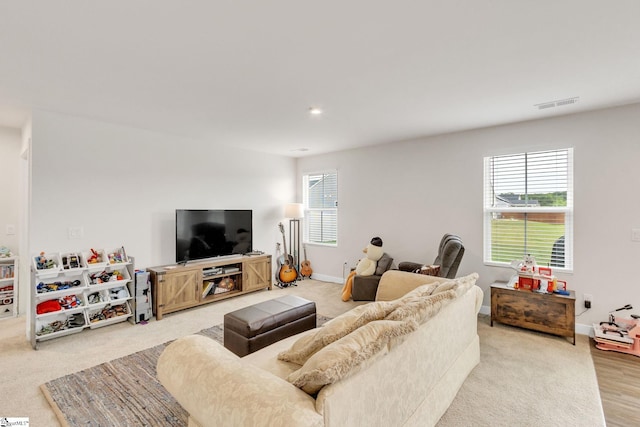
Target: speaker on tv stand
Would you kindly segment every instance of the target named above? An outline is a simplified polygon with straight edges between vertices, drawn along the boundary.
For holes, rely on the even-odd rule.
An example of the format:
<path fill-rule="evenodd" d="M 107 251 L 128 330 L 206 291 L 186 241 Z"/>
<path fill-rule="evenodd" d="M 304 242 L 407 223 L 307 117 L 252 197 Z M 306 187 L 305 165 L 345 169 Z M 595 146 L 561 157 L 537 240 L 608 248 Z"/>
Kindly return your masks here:
<path fill-rule="evenodd" d="M 134 278 L 130 283 L 130 292 L 132 296 L 132 311 L 133 315 L 129 320 L 134 324 L 151 320 L 153 314 L 152 309 L 152 295 L 151 288 L 150 273 L 146 271 L 135 271 Z"/>

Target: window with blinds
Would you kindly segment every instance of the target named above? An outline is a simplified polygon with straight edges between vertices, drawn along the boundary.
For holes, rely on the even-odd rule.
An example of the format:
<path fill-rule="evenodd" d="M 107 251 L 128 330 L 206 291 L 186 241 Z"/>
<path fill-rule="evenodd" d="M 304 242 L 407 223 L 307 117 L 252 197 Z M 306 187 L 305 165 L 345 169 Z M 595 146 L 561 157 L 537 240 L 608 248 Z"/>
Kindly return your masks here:
<path fill-rule="evenodd" d="M 523 153 L 484 158 L 484 262 L 488 264 L 505 265 L 520 259 L 526 254 L 534 255 L 538 265 L 571 270 L 573 265 L 572 247 L 573 221 L 573 148 L 559 150 Z"/>
<path fill-rule="evenodd" d="M 305 207 L 304 232 L 304 242 L 313 243 L 331 245 L 337 245 L 337 218 L 338 214 L 337 183 L 337 171 L 330 171 L 332 172 L 307 174 L 303 176 L 303 202 Z"/>

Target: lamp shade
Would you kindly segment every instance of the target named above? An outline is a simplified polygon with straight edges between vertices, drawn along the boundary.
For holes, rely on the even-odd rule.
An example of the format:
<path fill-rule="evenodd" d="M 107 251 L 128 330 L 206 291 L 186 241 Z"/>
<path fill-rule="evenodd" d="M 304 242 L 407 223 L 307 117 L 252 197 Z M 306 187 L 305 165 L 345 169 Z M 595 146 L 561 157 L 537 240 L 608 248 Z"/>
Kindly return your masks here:
<path fill-rule="evenodd" d="M 304 217 L 304 207 L 302 203 L 290 203 L 285 205 L 285 217 L 293 219 L 302 218 Z"/>

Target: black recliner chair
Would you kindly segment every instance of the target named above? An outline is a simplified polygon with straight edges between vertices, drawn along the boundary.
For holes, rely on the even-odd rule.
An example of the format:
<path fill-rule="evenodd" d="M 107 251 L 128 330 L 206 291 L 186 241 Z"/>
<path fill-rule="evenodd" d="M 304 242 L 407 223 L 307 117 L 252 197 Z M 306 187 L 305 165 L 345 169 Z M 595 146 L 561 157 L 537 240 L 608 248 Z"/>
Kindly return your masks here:
<path fill-rule="evenodd" d="M 465 250 L 461 240 L 459 236 L 451 234 L 445 234 L 441 240 L 439 248 L 438 254 L 432 264 L 440 267 L 437 276 L 450 279 L 455 278 Z M 424 264 L 412 262 L 402 262 L 398 265 L 398 269 L 403 271 L 416 272 L 421 269 Z"/>

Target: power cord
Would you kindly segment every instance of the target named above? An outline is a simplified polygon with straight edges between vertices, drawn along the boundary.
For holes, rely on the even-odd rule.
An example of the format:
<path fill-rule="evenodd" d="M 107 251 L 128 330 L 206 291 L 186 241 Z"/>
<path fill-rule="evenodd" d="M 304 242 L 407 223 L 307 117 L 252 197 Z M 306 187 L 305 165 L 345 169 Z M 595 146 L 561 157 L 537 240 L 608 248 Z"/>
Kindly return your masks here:
<path fill-rule="evenodd" d="M 585 308 L 582 312 L 576 315 L 576 317 L 578 317 L 585 313 L 586 312 L 590 310 L 590 308 Z"/>

